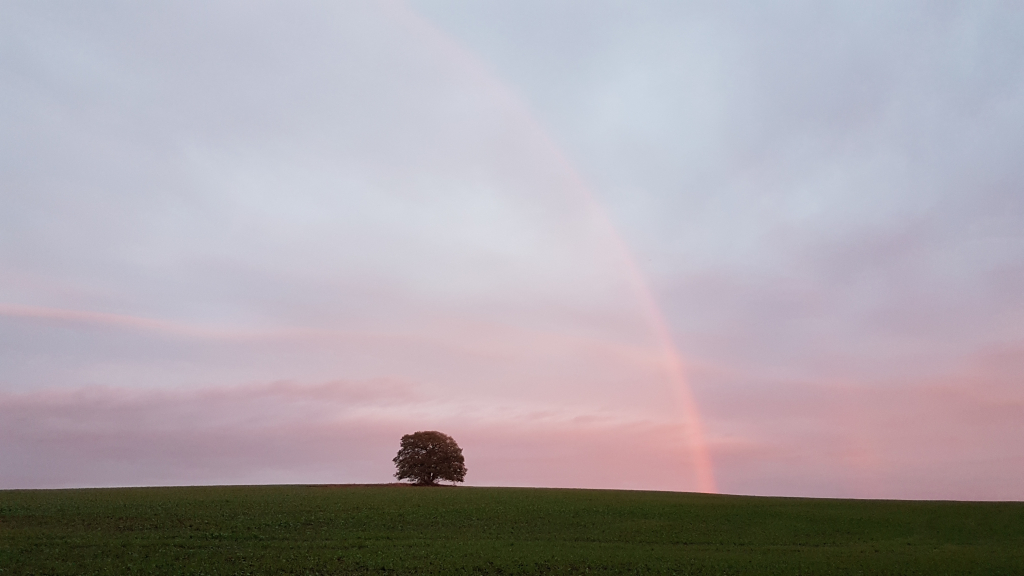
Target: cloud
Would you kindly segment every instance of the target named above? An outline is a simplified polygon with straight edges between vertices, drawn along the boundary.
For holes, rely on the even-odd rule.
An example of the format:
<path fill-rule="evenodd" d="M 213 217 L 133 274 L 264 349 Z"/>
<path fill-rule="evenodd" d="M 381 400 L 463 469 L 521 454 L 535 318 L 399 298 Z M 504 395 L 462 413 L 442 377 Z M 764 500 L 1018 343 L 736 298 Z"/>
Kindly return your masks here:
<path fill-rule="evenodd" d="M 382 3 L 335 9 L 312 3 L 286 8 L 266 4 L 237 16 L 231 3 L 199 4 L 189 17 L 178 6 L 98 7 L 67 13 L 46 5 L 7 5 L 12 39 L 3 68 L 10 151 L 0 247 L 0 337 L 5 343 L 2 385 L 19 390 L 96 385 L 131 387 L 224 386 L 270 380 L 325 381 L 340 378 L 408 377 L 450 391 L 508 397 L 527 393 L 567 400 L 582 393 L 611 402 L 658 402 L 663 392 L 636 394 L 621 386 L 664 387 L 664 378 L 649 378 L 658 350 L 623 256 L 610 248 L 607 225 L 524 111 L 436 31 L 399 9 Z"/>
<path fill-rule="evenodd" d="M 691 490 L 696 488 L 689 444 L 679 420 L 654 417 L 650 412 L 600 409 L 586 404 L 509 402 L 442 398 L 425 386 L 393 380 L 310 383 L 280 382 L 188 390 L 142 390 L 130 388 L 93 387 L 0 395 L 0 484 L 3 488 L 218 483 L 360 483 L 389 481 L 399 436 L 419 429 L 439 429 L 453 435 L 466 451 L 471 485 L 549 486 Z M 694 365 L 694 380 L 716 393 L 702 398 L 710 451 L 722 491 L 729 493 L 829 497 L 1002 500 L 1022 499 L 1018 479 L 1024 471 L 1024 454 L 1018 444 L 1024 400 L 1016 380 L 1023 356 L 1019 350 L 993 350 L 955 376 L 900 386 L 892 383 L 767 381 L 751 386 L 754 375 Z"/>
<path fill-rule="evenodd" d="M 1019 500 L 1024 497 L 1017 479 L 1024 471 L 1024 452 L 1016 440 L 1024 431 L 1020 415 L 1024 409 L 1024 393 L 1018 384 L 1024 356 L 1019 349 L 994 351 L 980 356 L 951 374 L 915 381 L 765 381 L 756 375 L 729 373 L 706 368 L 695 377 L 718 391 L 704 402 L 710 437 L 718 438 L 711 449 L 724 492 L 802 496 L 990 500 Z"/>
<path fill-rule="evenodd" d="M 305 483 L 388 482 L 393 470 L 391 463 L 401 435 L 421 429 L 441 429 L 453 435 L 466 451 L 470 484 L 599 487 L 687 488 L 692 473 L 685 438 L 676 422 L 651 420 L 647 415 L 595 411 L 584 406 L 520 405 L 497 406 L 492 403 L 445 402 L 432 399 L 415 386 L 393 380 L 305 385 L 285 382 L 192 391 L 146 391 L 101 387 L 0 395 L 0 459 L 0 484 L 3 488 L 218 483 Z"/>
<path fill-rule="evenodd" d="M 475 450 L 479 482 L 687 488 L 685 437 L 669 432 L 687 424 L 685 382 L 666 361 L 669 335 L 685 353 L 724 489 L 739 492 L 829 495 L 1019 497 L 1007 480 L 1020 458 L 1013 443 L 1021 366 L 1013 359 L 1024 338 L 1024 173 L 1024 62 L 1020 12 L 993 3 L 942 7 L 881 2 L 819 5 L 694 2 L 461 4 L 419 0 L 411 3 L 256 3 L 241 13 L 232 2 L 64 5 L 6 1 L 0 11 L 0 390 L 8 418 L 0 448 L 21 464 L 0 472 L 14 485 L 386 479 L 394 438 L 411 428 L 443 426 Z"/>

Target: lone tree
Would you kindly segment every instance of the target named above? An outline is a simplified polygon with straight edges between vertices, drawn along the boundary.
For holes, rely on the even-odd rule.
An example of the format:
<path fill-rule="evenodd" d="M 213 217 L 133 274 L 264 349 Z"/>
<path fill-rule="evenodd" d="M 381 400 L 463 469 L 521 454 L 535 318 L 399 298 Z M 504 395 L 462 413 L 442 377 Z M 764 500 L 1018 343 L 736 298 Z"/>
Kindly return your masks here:
<path fill-rule="evenodd" d="M 395 476 L 398 480 L 411 479 L 418 485 L 436 485 L 437 480 L 445 480 L 453 482 L 463 482 L 467 471 L 462 451 L 453 438 L 439 431 L 420 431 L 412 434 L 404 435 L 401 439 L 401 447 L 397 455 L 393 460 L 397 469 Z"/>

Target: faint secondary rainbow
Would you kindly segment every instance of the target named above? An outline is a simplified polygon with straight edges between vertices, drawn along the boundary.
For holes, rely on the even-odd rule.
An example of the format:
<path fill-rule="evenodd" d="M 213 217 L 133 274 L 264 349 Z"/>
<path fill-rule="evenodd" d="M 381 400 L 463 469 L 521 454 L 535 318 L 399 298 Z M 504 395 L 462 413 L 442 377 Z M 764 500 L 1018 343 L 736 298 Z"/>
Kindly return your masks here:
<path fill-rule="evenodd" d="M 582 200 L 604 230 L 611 250 L 624 267 L 629 283 L 641 306 L 646 320 L 658 342 L 667 380 L 678 401 L 683 420 L 683 432 L 692 456 L 697 489 L 702 492 L 717 492 L 713 468 L 705 440 L 699 409 L 686 377 L 685 365 L 672 336 L 663 312 L 651 289 L 648 281 L 620 232 L 597 197 L 543 126 L 508 86 L 477 57 L 426 19 L 407 7 L 399 0 L 378 0 L 389 14 L 448 56 L 454 64 L 469 72 L 482 88 L 517 117 L 533 138 L 567 175 L 571 181 L 570 191 Z"/>

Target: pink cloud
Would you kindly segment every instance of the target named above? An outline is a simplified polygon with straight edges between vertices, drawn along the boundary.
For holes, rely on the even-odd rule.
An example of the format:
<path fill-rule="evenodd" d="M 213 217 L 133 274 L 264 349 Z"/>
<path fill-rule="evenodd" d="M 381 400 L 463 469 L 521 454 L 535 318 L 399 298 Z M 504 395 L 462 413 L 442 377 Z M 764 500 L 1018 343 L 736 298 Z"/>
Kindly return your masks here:
<path fill-rule="evenodd" d="M 279 383 L 185 392 L 139 391 L 101 387 L 0 395 L 0 484 L 3 488 L 153 484 L 388 482 L 391 478 L 393 457 L 402 434 L 421 429 L 441 429 L 453 435 L 465 449 L 470 469 L 469 484 L 678 489 L 691 488 L 692 467 L 680 428 L 671 422 L 653 421 L 633 415 L 525 405 L 501 407 L 468 403 L 440 403 L 423 399 L 413 387 L 394 380 L 307 385 Z"/>
<path fill-rule="evenodd" d="M 704 405 L 711 425 L 712 451 L 723 491 L 758 494 L 892 498 L 1024 500 L 1024 443 L 1024 393 L 1018 381 L 1024 354 L 983 356 L 956 376 L 912 382 L 842 383 L 778 382 L 755 386 L 721 382 L 715 395 L 708 395 Z"/>

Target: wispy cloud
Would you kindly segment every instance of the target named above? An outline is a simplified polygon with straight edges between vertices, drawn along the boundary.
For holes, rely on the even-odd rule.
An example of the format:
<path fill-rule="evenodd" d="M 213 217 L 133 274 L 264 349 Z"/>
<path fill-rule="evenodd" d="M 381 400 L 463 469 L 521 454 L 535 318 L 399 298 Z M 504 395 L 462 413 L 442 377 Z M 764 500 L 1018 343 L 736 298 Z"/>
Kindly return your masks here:
<path fill-rule="evenodd" d="M 856 497 L 1017 500 L 1024 497 L 1018 479 L 1024 471 L 1024 450 L 1016 440 L 1024 433 L 1024 392 L 1018 382 L 1024 356 L 1020 350 L 982 354 L 948 375 L 909 381 L 760 381 L 758 375 L 706 371 L 697 377 L 713 383 L 716 391 L 703 405 L 712 424 L 711 435 L 718 440 L 713 449 L 724 490 L 741 493 Z"/>
<path fill-rule="evenodd" d="M 394 469 L 390 463 L 401 435 L 420 429 L 442 429 L 455 436 L 467 452 L 471 485 L 550 485 L 604 487 L 690 488 L 691 468 L 684 432 L 675 421 L 653 420 L 647 414 L 604 411 L 583 405 L 513 404 L 438 401 L 414 386 L 394 380 L 303 385 L 285 382 L 192 391 L 144 391 L 101 387 L 1 395 L 0 402 L 0 454 L 5 462 L 0 482 L 5 487 L 157 484 L 299 482 L 387 482 Z"/>

